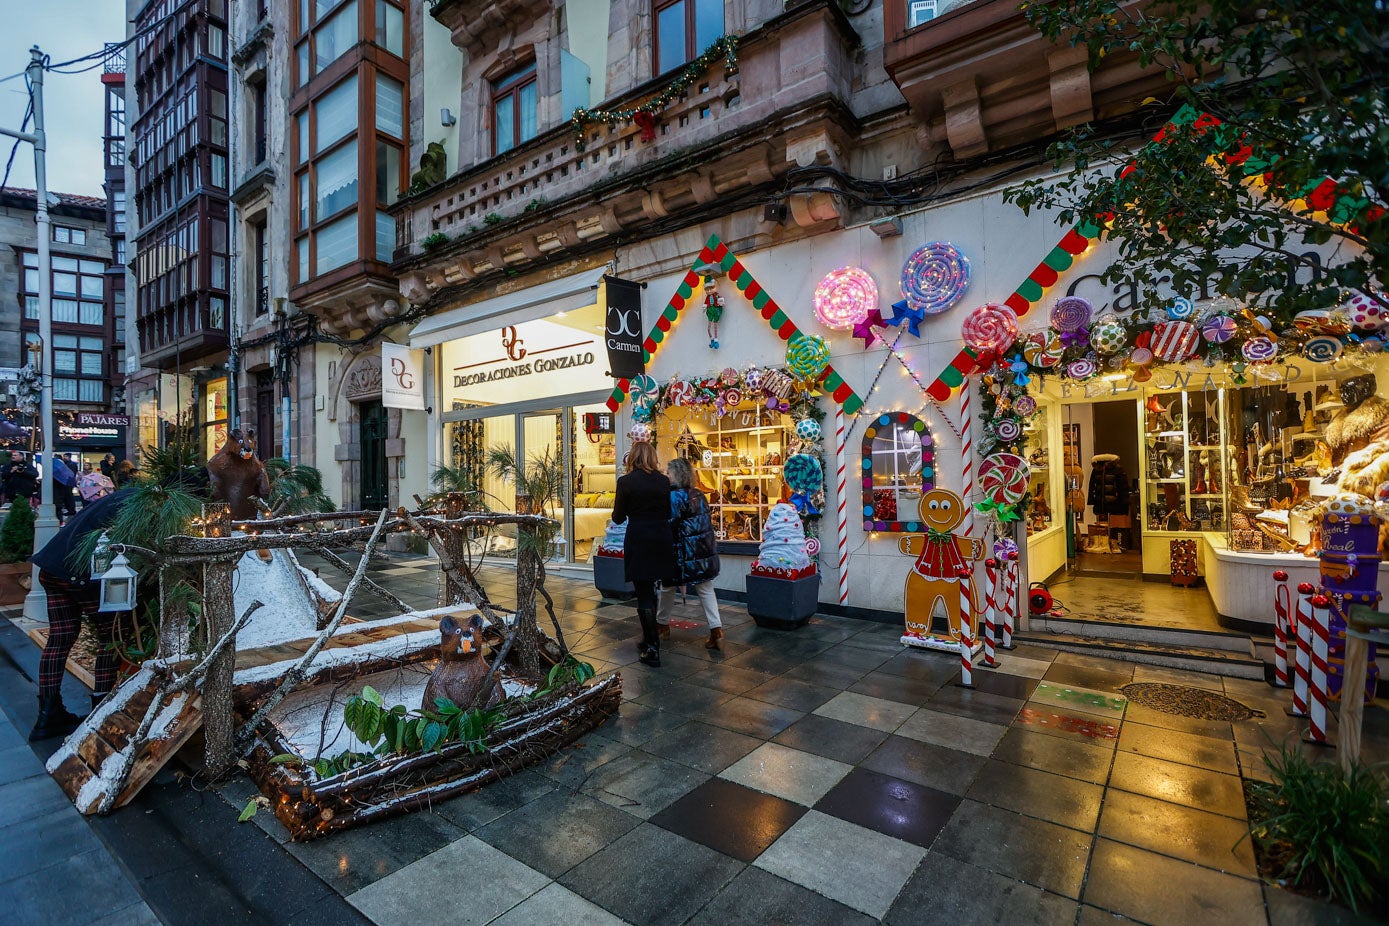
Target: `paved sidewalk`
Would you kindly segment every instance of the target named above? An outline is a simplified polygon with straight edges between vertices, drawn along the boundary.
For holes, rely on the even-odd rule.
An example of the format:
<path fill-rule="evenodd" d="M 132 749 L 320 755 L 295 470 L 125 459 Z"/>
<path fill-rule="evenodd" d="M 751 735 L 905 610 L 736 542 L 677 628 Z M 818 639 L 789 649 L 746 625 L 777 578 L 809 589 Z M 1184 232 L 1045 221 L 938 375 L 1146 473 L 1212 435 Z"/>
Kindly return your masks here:
<path fill-rule="evenodd" d="M 944 654 L 902 650 L 896 627 L 827 616 L 791 633 L 757 629 L 740 606 L 724 606 L 725 652 L 703 649 L 704 628 L 676 629 L 658 671 L 635 663 L 637 626 L 631 605 L 604 604 L 588 583 L 552 577 L 548 582 L 570 647 L 601 672 L 621 670 L 625 697 L 620 715 L 553 759 L 484 789 L 417 813 L 302 844 L 287 844 L 284 829 L 266 812 L 239 826 L 234 819 L 255 788 L 243 778 L 226 784 L 215 798 L 165 776 L 128 808 L 96 825 L 127 867 L 134 854 L 153 867 L 170 849 L 139 850 L 150 810 L 203 849 L 185 868 L 136 880 L 163 922 L 349 922 L 360 913 L 377 924 L 818 924 L 857 923 L 1220 924 L 1354 923 L 1354 917 L 1259 882 L 1247 837 L 1241 779 L 1264 775 L 1260 751 L 1301 729 L 1282 713 L 1287 697 L 1260 683 L 1159 670 L 1025 646 L 1005 654 L 999 670 L 977 670 L 975 691 L 958 688 L 958 661 Z M 1264 714 L 1235 722 L 1202 721 L 1129 702 L 1119 690 L 1132 682 L 1161 682 L 1230 697 Z M 372 569 L 378 580 L 416 607 L 433 606 L 438 570 L 423 559 L 394 558 Z M 220 886 L 256 909 L 227 920 L 170 900 L 178 870 Z M 1366 713 L 1366 759 L 1389 759 L 1389 712 L 1377 705 Z M 514 573 L 489 567 L 483 578 L 498 604 L 513 602 Z M 385 608 L 364 594 L 352 611 L 364 617 L 381 616 Z M 699 621 L 694 601 L 677 607 L 676 619 Z"/>

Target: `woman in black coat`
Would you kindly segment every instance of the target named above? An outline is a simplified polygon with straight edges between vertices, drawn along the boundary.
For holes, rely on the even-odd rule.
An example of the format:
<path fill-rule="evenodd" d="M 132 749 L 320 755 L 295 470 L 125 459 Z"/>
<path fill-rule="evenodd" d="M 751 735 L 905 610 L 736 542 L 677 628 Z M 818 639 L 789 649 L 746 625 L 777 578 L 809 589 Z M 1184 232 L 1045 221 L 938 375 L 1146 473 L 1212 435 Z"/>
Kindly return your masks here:
<path fill-rule="evenodd" d="M 669 582 L 663 585 L 657 617 L 659 634 L 662 638 L 669 636 L 669 615 L 674 602 L 677 586 L 684 586 L 699 597 L 710 632 L 704 646 L 712 650 L 720 650 L 723 634 L 717 599 L 712 580 L 718 576 L 720 567 L 710 509 L 704 494 L 693 485 L 693 472 L 688 460 L 676 457 L 667 465 L 671 484 L 670 510 L 676 565 L 676 570 Z"/>
<path fill-rule="evenodd" d="M 655 447 L 647 442 L 636 442 L 629 455 L 626 474 L 617 480 L 612 520 L 618 524 L 628 522 L 624 548 L 624 571 L 626 580 L 632 583 L 636 591 L 638 615 L 644 636 L 639 651 L 639 661 L 654 667 L 659 667 L 659 639 L 656 617 L 657 605 L 656 583 L 668 580 L 676 572 L 670 519 L 670 480 L 660 472 Z"/>

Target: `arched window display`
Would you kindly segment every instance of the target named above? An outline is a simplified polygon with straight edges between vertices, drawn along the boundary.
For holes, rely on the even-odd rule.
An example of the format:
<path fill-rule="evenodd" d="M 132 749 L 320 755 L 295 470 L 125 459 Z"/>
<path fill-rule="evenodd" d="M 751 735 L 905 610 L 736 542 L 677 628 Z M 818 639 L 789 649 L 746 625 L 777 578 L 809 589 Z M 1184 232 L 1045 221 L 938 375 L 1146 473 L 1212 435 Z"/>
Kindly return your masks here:
<path fill-rule="evenodd" d="M 916 518 L 921 494 L 933 488 L 934 470 L 933 443 L 929 429 L 924 421 L 906 413 L 888 413 L 880 416 L 865 429 L 862 447 L 864 530 L 918 533 L 925 528 Z M 914 520 L 901 520 L 904 515 Z"/>

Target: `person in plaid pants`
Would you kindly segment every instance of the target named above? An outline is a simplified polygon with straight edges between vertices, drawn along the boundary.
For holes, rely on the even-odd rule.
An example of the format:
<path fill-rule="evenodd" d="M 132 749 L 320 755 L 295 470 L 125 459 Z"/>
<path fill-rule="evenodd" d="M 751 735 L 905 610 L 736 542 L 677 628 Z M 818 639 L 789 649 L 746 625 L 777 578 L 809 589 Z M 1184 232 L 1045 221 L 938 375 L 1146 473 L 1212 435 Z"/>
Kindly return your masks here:
<path fill-rule="evenodd" d="M 112 645 L 113 629 L 118 612 L 98 612 L 99 586 L 90 573 L 90 562 L 73 562 L 73 553 L 88 533 L 105 529 L 115 518 L 124 504 L 134 493 L 134 489 L 123 489 L 87 505 L 60 530 L 31 560 L 39 567 L 39 580 L 46 593 L 49 637 L 41 656 L 38 684 L 38 717 L 29 738 L 31 742 L 67 734 L 77 727 L 81 719 L 67 710 L 62 701 L 61 684 L 67 658 L 78 637 L 84 617 L 90 620 L 100 644 L 96 657 L 95 684 L 92 700 L 93 708 L 109 693 L 114 684 L 118 658 Z"/>

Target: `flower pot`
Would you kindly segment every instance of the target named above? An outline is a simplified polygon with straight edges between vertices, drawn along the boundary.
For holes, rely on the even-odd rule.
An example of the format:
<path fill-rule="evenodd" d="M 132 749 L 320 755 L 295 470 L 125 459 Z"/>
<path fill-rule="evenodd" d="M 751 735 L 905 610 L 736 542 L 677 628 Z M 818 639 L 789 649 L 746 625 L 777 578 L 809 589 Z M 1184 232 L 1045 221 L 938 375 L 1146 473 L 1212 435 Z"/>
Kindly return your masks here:
<path fill-rule="evenodd" d="M 30 589 L 33 566 L 29 563 L 0 564 L 0 607 L 10 607 L 22 605 Z"/>
<path fill-rule="evenodd" d="M 746 578 L 747 610 L 758 626 L 773 629 L 793 630 L 805 624 L 817 609 L 820 577 L 817 572 L 797 578 L 780 578 L 750 573 Z"/>
<path fill-rule="evenodd" d="M 595 586 L 605 599 L 626 600 L 635 596 L 635 590 L 632 584 L 625 579 L 624 560 L 621 556 L 615 556 L 599 553 L 592 557 Z"/>

